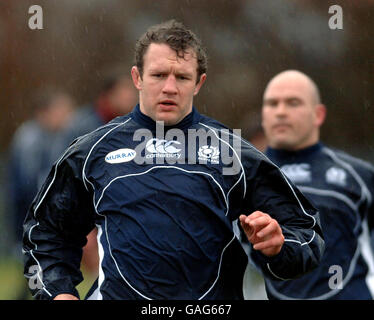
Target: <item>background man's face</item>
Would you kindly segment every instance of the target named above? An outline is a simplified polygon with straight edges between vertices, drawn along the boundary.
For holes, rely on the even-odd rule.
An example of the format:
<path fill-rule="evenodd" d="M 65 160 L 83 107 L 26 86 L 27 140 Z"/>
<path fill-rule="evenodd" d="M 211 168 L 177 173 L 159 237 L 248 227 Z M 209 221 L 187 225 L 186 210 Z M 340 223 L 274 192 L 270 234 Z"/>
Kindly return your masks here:
<path fill-rule="evenodd" d="M 320 120 L 317 114 L 317 106 L 311 93 L 311 89 L 306 82 L 299 79 L 286 77 L 271 82 L 265 91 L 262 112 L 262 125 L 270 147 L 277 149 L 296 150 L 304 148 L 317 142 L 319 138 L 319 132 Z"/>
<path fill-rule="evenodd" d="M 137 101 L 137 91 L 133 86 L 131 80 L 127 79 L 128 78 L 124 78 L 116 84 L 107 94 L 107 97 L 113 110 L 116 115 L 124 115 L 130 112 L 133 108 Z"/>
<path fill-rule="evenodd" d="M 37 118 L 42 127 L 49 131 L 54 132 L 61 130 L 67 127 L 72 119 L 74 110 L 74 106 L 73 102 L 70 97 L 62 94 L 54 97 L 47 107 L 41 110 L 37 114 Z"/>
<path fill-rule="evenodd" d="M 143 76 L 141 77 L 137 68 L 133 66 L 132 71 L 133 80 L 136 87 L 139 91 L 140 109 L 142 112 L 156 121 L 164 121 L 165 125 L 173 125 L 181 121 L 186 115 L 192 111 L 193 96 L 197 94 L 206 78 L 205 74 L 201 76 L 200 80 L 197 84 L 197 60 L 192 50 L 189 50 L 185 53 L 184 58 L 179 58 L 174 50 L 165 44 L 157 44 L 152 42 L 144 56 Z"/>

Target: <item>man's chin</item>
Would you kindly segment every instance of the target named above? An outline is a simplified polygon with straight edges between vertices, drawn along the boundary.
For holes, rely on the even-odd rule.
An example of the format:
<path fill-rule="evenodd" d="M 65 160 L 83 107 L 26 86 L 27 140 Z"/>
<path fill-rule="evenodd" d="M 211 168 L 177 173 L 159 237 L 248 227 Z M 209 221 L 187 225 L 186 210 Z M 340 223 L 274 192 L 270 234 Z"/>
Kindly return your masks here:
<path fill-rule="evenodd" d="M 181 121 L 184 117 L 182 117 L 174 112 L 160 112 L 162 113 L 158 113 L 156 118 L 158 122 L 159 121 L 165 122 L 164 123 L 164 125 L 167 126 L 171 126 L 175 125 Z"/>
<path fill-rule="evenodd" d="M 175 125 L 179 122 L 181 121 L 175 117 L 160 116 L 162 117 L 157 117 L 157 120 L 155 121 L 162 122 L 163 122 L 164 126 L 171 126 Z"/>
<path fill-rule="evenodd" d="M 294 149 L 294 144 L 292 142 L 283 140 L 280 140 L 273 142 L 270 146 L 274 149 L 290 150 L 290 151 Z"/>

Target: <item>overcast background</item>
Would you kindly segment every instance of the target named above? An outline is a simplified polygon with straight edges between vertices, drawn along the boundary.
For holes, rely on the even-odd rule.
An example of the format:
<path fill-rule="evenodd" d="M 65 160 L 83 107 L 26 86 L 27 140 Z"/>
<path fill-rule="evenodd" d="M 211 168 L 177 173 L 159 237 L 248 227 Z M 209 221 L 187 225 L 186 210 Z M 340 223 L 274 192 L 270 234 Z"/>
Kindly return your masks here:
<path fill-rule="evenodd" d="M 374 152 L 373 134 L 374 26 L 373 0 L 350 1 L 302 0 L 229 0 L 180 1 L 128 0 L 20 0 L 14 1 L 0 0 L 0 84 L 1 92 L 0 151 L 5 151 L 16 128 L 31 115 L 32 104 L 30 100 L 35 89 L 52 83 L 64 87 L 74 96 L 79 105 L 92 99 L 101 83 L 103 70 L 118 65 L 129 69 L 132 65 L 134 42 L 149 26 L 171 18 L 179 19 L 200 36 L 208 52 L 209 58 L 208 79 L 195 103 L 200 111 L 219 120 L 229 126 L 236 128 L 245 126 L 260 109 L 263 90 L 268 80 L 276 73 L 285 69 L 296 68 L 310 75 L 320 87 L 322 99 L 328 108 L 328 117 L 321 136 L 325 142 L 370 158 Z M 43 30 L 29 30 L 28 25 L 29 15 L 28 8 L 33 4 L 39 4 L 43 9 Z M 339 4 L 343 10 L 343 30 L 330 30 L 328 23 L 331 16 L 328 11 L 332 4 Z"/>

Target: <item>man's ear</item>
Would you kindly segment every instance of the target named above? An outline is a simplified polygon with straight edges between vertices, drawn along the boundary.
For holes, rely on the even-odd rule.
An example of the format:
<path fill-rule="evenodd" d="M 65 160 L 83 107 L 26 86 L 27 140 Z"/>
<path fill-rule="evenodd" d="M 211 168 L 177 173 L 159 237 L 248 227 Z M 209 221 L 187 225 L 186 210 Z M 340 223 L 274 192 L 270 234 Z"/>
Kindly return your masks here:
<path fill-rule="evenodd" d="M 207 76 L 205 72 L 204 75 L 203 73 L 200 77 L 200 81 L 197 84 L 194 91 L 194 95 L 197 95 L 200 89 L 205 81 Z"/>
<path fill-rule="evenodd" d="M 316 123 L 318 127 L 322 126 L 326 118 L 327 112 L 327 108 L 322 104 L 318 104 L 316 107 Z"/>
<path fill-rule="evenodd" d="M 131 74 L 134 85 L 138 90 L 141 90 L 142 88 L 142 81 L 140 73 L 137 67 L 135 66 L 133 66 L 131 70 Z"/>

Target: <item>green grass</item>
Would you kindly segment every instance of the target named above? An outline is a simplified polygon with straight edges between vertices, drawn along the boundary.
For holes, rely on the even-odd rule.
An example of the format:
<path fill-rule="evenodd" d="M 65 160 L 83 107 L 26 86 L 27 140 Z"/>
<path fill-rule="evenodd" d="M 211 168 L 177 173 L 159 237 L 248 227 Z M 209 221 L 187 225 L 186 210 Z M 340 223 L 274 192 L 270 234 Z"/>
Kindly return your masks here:
<path fill-rule="evenodd" d="M 20 261 L 10 258 L 1 258 L 0 263 L 0 300 L 10 300 L 21 299 L 23 292 L 27 292 L 26 298 L 31 298 L 31 294 L 26 291 L 27 286 L 27 282 L 23 275 L 23 266 Z"/>
<path fill-rule="evenodd" d="M 23 274 L 23 266 L 22 262 L 14 258 L 0 257 L 0 300 L 16 300 L 33 299 L 30 292 L 27 287 L 28 283 Z M 90 288 L 95 279 L 83 270 L 83 275 L 86 279 L 80 283 L 77 288 L 81 298 L 83 299 Z"/>
<path fill-rule="evenodd" d="M 84 277 L 84 279 L 77 287 L 78 292 L 79 292 L 81 300 L 82 299 L 84 299 L 87 293 L 96 279 L 96 278 L 89 274 L 83 270 L 82 272 Z"/>

